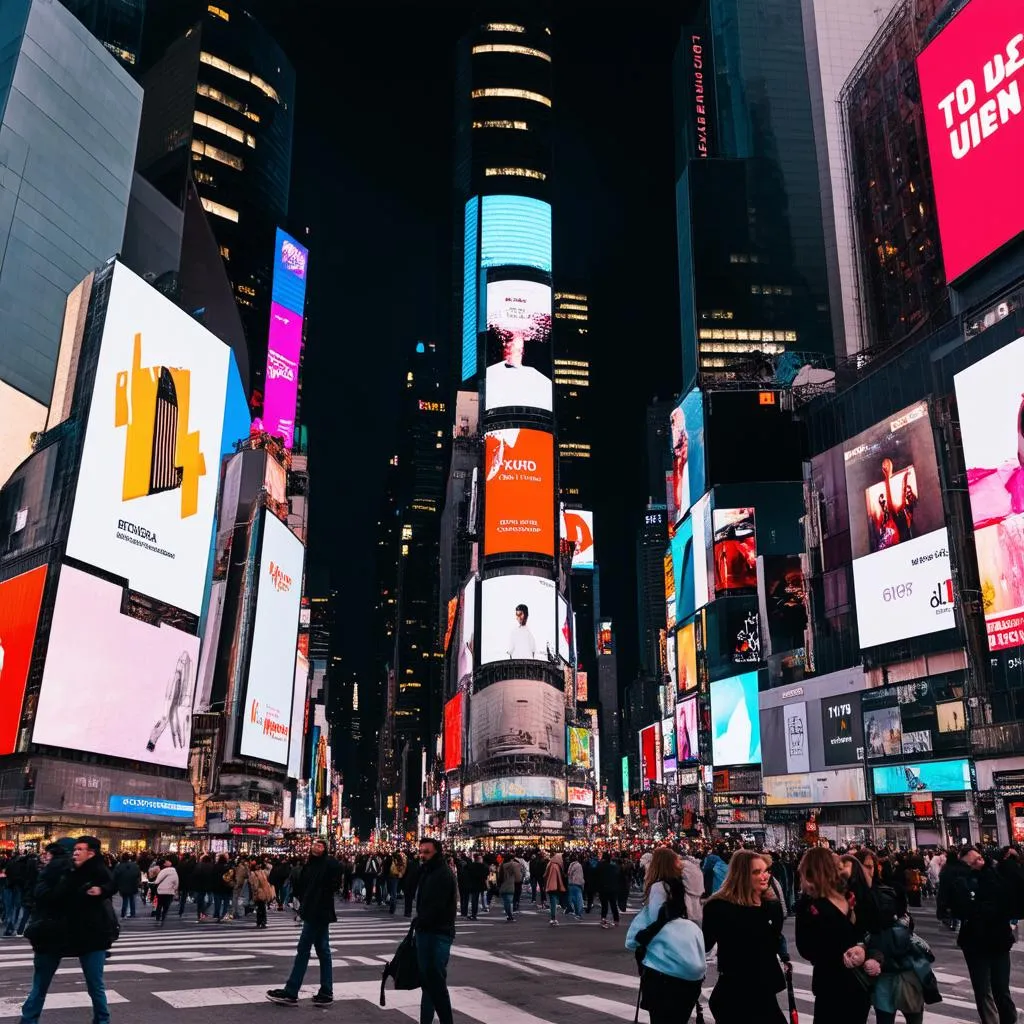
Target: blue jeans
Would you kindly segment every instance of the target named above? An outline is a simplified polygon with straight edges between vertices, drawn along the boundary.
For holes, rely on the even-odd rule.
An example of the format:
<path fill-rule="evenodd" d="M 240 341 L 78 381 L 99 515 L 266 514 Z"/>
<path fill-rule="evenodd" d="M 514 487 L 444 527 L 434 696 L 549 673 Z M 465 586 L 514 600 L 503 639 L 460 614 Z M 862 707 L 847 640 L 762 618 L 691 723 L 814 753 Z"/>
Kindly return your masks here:
<path fill-rule="evenodd" d="M 572 913 L 577 916 L 582 916 L 583 910 L 583 891 L 582 886 L 575 884 L 569 884 L 569 908 Z"/>
<path fill-rule="evenodd" d="M 506 916 L 509 920 L 513 918 L 514 902 L 514 893 L 501 893 L 502 899 Z"/>
<path fill-rule="evenodd" d="M 389 908 L 391 913 L 395 913 L 398 889 L 398 878 L 390 875 L 387 879 L 387 887 Z"/>
<path fill-rule="evenodd" d="M 420 1009 L 420 1024 L 432 1024 L 436 1012 L 440 1024 L 453 1024 L 453 1014 L 446 980 L 452 942 L 451 938 L 442 934 L 416 932 L 416 950 L 422 990 Z"/>
<path fill-rule="evenodd" d="M 121 908 L 120 917 L 123 919 L 126 915 L 134 917 L 136 912 L 136 895 L 134 891 L 127 894 L 121 893 Z"/>
<path fill-rule="evenodd" d="M 303 922 L 291 975 L 285 985 L 285 991 L 290 995 L 297 997 L 308 967 L 311 948 L 315 948 L 319 958 L 320 982 L 320 991 L 326 995 L 333 995 L 333 972 L 331 954 L 329 943 L 329 925 Z"/>
<path fill-rule="evenodd" d="M 5 885 L 2 891 L 3 899 L 5 927 L 4 935 L 8 936 L 13 935 L 19 918 L 22 905 L 22 890 Z"/>
<path fill-rule="evenodd" d="M 38 1024 L 48 989 L 62 958 L 57 954 L 35 953 L 32 989 L 21 1010 L 21 1024 Z M 103 976 L 106 952 L 99 950 L 79 956 L 79 960 L 93 1006 L 93 1024 L 109 1024 L 110 1018 Z"/>
<path fill-rule="evenodd" d="M 220 920 L 225 916 L 228 911 L 230 902 L 230 896 L 223 893 L 213 893 L 213 913 L 216 919 Z"/>
<path fill-rule="evenodd" d="M 550 914 L 550 920 L 557 920 L 557 910 L 561 902 L 560 894 L 551 890 L 548 895 Z"/>

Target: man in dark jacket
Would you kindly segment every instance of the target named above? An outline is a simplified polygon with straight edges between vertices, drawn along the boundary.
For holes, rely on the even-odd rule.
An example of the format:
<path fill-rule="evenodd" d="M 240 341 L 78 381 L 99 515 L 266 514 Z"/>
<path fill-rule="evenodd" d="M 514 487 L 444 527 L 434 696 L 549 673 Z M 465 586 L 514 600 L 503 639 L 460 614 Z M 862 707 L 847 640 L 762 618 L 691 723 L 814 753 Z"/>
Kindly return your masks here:
<path fill-rule="evenodd" d="M 325 1007 L 333 1002 L 333 970 L 329 937 L 329 925 L 336 921 L 335 897 L 341 882 L 341 868 L 338 861 L 327 855 L 326 843 L 318 839 L 312 845 L 309 859 L 296 885 L 295 894 L 300 902 L 299 916 L 303 922 L 292 971 L 283 989 L 268 990 L 269 1001 L 284 1005 L 295 1005 L 308 966 L 311 947 L 315 948 L 319 957 L 320 988 L 313 998 L 313 1003 Z"/>
<path fill-rule="evenodd" d="M 486 893 L 489 873 L 488 865 L 483 862 L 482 854 L 476 853 L 472 862 L 466 865 L 465 873 L 471 900 L 470 917 L 473 921 L 477 919 L 481 895 Z"/>
<path fill-rule="evenodd" d="M 1017 896 L 977 849 L 970 846 L 961 852 L 959 859 L 966 871 L 955 878 L 950 898 L 954 916 L 961 920 L 958 943 L 964 955 L 982 1024 L 1013 1024 L 1016 1020 L 1016 1009 L 1010 994 L 1010 950 L 1014 941 L 1009 921 L 1021 912 Z"/>
<path fill-rule="evenodd" d="M 121 898 L 121 906 L 120 915 L 122 919 L 128 916 L 134 918 L 136 909 L 135 899 L 141 882 L 141 872 L 139 866 L 127 852 L 122 855 L 120 863 L 114 868 L 113 879 L 117 891 Z"/>
<path fill-rule="evenodd" d="M 21 1010 L 23 1024 L 38 1024 L 49 986 L 64 956 L 76 956 L 79 960 L 92 1003 L 94 1024 L 109 1024 L 110 1019 L 103 974 L 107 951 L 117 938 L 117 920 L 111 901 L 115 888 L 111 874 L 102 857 L 99 840 L 90 835 L 75 839 L 70 865 L 60 843 L 46 848 L 52 858 L 42 871 L 36 891 L 36 907 L 28 931 L 34 952 L 34 969 L 32 989 Z"/>
<path fill-rule="evenodd" d="M 419 865 L 416 857 L 411 853 L 406 859 L 406 866 L 402 881 L 402 886 L 405 904 L 404 915 L 407 919 L 411 916 L 416 894 L 419 876 Z"/>
<path fill-rule="evenodd" d="M 421 867 L 417 893 L 415 926 L 417 959 L 422 989 L 420 1021 L 432 1021 L 435 1011 L 440 1024 L 453 1024 L 452 1008 L 446 981 L 448 963 L 455 932 L 457 888 L 455 877 L 443 859 L 441 844 L 438 840 L 428 838 L 420 841 L 419 856 Z"/>

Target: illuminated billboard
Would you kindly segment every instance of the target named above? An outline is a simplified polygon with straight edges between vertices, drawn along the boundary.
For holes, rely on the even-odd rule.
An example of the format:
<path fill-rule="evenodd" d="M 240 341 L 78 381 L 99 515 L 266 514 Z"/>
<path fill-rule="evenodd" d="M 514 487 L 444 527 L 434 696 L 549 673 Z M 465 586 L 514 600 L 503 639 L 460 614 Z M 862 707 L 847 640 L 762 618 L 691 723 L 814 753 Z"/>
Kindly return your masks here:
<path fill-rule="evenodd" d="M 668 682 L 670 687 L 670 692 L 673 698 L 678 685 L 677 678 L 678 664 L 677 666 L 676 635 L 671 634 L 666 637 L 665 650 L 665 666 L 668 678 Z"/>
<path fill-rule="evenodd" d="M 444 737 L 443 746 L 445 771 L 452 771 L 457 769 L 461 766 L 463 759 L 462 740 L 463 696 L 462 692 L 458 692 L 444 706 Z"/>
<path fill-rule="evenodd" d="M 482 613 L 480 659 L 481 665 L 496 661 L 521 660 L 552 661 L 559 650 L 556 632 L 556 591 L 554 582 L 541 577 L 521 575 L 505 575 L 484 580 L 482 584 Z"/>
<path fill-rule="evenodd" d="M 472 674 L 474 667 L 474 658 L 476 643 L 475 633 L 477 581 L 474 576 L 466 585 L 463 591 L 462 598 L 461 620 L 459 626 L 459 645 L 457 657 L 457 674 L 460 682 Z"/>
<path fill-rule="evenodd" d="M 287 765 L 295 668 L 295 651 L 300 610 L 305 549 L 301 541 L 274 515 L 265 510 L 254 620 L 239 751 L 242 756 L 283 765 Z"/>
<path fill-rule="evenodd" d="M 867 799 L 864 772 L 861 767 L 779 775 L 764 777 L 762 781 L 766 805 L 780 807 L 792 805 L 849 803 L 862 802 Z"/>
<path fill-rule="evenodd" d="M 1024 643 L 1024 500 L 1022 486 L 1024 455 L 1024 420 L 1021 416 L 1024 369 L 1024 338 L 1019 338 L 954 376 L 954 380 L 974 530 L 974 540 L 989 647 L 992 652 L 1019 647 Z"/>
<path fill-rule="evenodd" d="M 593 807 L 594 803 L 594 790 L 588 787 L 583 787 L 571 785 L 567 787 L 567 800 L 569 804 Z"/>
<path fill-rule="evenodd" d="M 661 749 L 660 723 L 656 723 L 641 730 L 639 734 L 640 769 L 641 784 L 644 791 L 649 790 L 652 783 L 662 783 L 663 775 Z"/>
<path fill-rule="evenodd" d="M 548 412 L 552 411 L 551 285 L 525 280 L 488 281 L 486 291 L 487 315 L 485 410 L 512 407 L 533 408 Z"/>
<path fill-rule="evenodd" d="M 473 695 L 470 709 L 469 758 L 474 764 L 497 757 L 529 754 L 564 760 L 566 755 L 565 702 L 563 692 L 541 680 L 513 680 L 496 681 Z"/>
<path fill-rule="evenodd" d="M 670 427 L 672 450 L 672 506 L 675 511 L 676 521 L 680 520 L 705 489 L 703 396 L 699 388 L 693 388 L 673 410 L 670 416 Z"/>
<path fill-rule="evenodd" d="M 676 705 L 675 716 L 676 751 L 678 765 L 698 761 L 700 756 L 699 749 L 698 718 L 697 696 L 682 701 Z"/>
<path fill-rule="evenodd" d="M 763 600 L 764 619 L 767 627 L 769 645 L 766 652 L 778 654 L 804 647 L 807 620 L 806 591 L 800 556 L 788 556 L 764 556 L 759 559 L 761 570 L 758 580 L 759 595 Z"/>
<path fill-rule="evenodd" d="M 711 526 L 712 515 L 710 494 L 706 494 L 696 500 L 690 514 L 694 555 L 693 574 L 694 607 L 697 611 L 709 602 L 712 596 L 709 575 L 709 557 L 712 549 Z"/>
<path fill-rule="evenodd" d="M 589 769 L 593 768 L 590 746 L 590 732 L 586 727 L 568 726 L 567 731 L 568 742 L 567 757 L 567 763 Z"/>
<path fill-rule="evenodd" d="M 505 803 L 514 803 L 526 800 L 560 803 L 566 803 L 567 792 L 565 780 L 551 777 L 531 776 L 505 776 L 498 778 L 476 782 L 464 787 L 464 805 L 471 806 Z"/>
<path fill-rule="evenodd" d="M 757 585 L 757 552 L 754 508 L 717 509 L 713 510 L 713 532 L 714 589 L 716 594 L 734 590 L 755 589 Z"/>
<path fill-rule="evenodd" d="M 550 274 L 552 269 L 551 208 L 549 203 L 533 198 L 516 195 L 491 195 L 482 197 L 480 268 L 520 266 L 529 267 Z"/>
<path fill-rule="evenodd" d="M 289 747 L 287 776 L 293 779 L 301 778 L 301 761 L 304 743 L 304 724 L 309 676 L 309 661 L 302 653 L 296 652 L 295 673 L 289 737 Z"/>
<path fill-rule="evenodd" d="M 15 752 L 27 680 L 35 641 L 37 624 L 47 573 L 45 565 L 0 583 L 0 755 L 10 754 Z"/>
<path fill-rule="evenodd" d="M 561 537 L 574 543 L 572 566 L 573 570 L 592 570 L 594 566 L 594 518 L 592 510 L 563 509 L 561 513 Z"/>
<path fill-rule="evenodd" d="M 875 796 L 890 795 L 910 795 L 926 792 L 966 792 L 972 789 L 970 762 L 966 759 L 952 759 L 876 767 L 872 769 Z"/>
<path fill-rule="evenodd" d="M 678 667 L 677 683 L 679 692 L 683 693 L 693 689 L 698 685 L 697 664 L 696 635 L 695 622 L 691 620 L 680 628 L 676 636 Z"/>
<path fill-rule="evenodd" d="M 554 503 L 554 442 L 551 433 L 527 428 L 510 428 L 486 434 L 485 445 L 486 473 L 484 554 L 489 555 L 504 553 L 531 553 L 553 557 L 555 544 Z"/>
<path fill-rule="evenodd" d="M 710 690 L 712 734 L 712 762 L 716 768 L 761 763 L 761 744 L 758 697 L 758 672 L 748 672 L 743 674 L 711 683 Z"/>
<path fill-rule="evenodd" d="M 177 306 L 119 263 L 114 267 L 89 412 L 66 552 L 67 556 L 126 579 L 128 588 L 196 615 L 201 613 L 208 572 L 217 493 L 230 349 Z"/>
<path fill-rule="evenodd" d="M 970 0 L 920 54 L 917 65 L 947 281 L 953 281 L 1024 230 L 1024 198 L 1019 187 L 1019 172 L 1024 163 L 1024 120 L 1020 93 L 1024 90 L 1024 45 L 1019 3 L 1012 0 Z"/>
<path fill-rule="evenodd" d="M 926 401 L 905 408 L 844 444 L 844 459 L 850 522 L 850 536 L 860 647 L 865 648 L 952 628 L 954 602 L 946 528 L 935 448 Z"/>
<path fill-rule="evenodd" d="M 670 541 L 670 548 L 674 580 L 676 622 L 683 621 L 693 615 L 695 610 L 694 591 L 694 557 L 691 518 L 686 518 L 677 527 Z"/>
<path fill-rule="evenodd" d="M 677 765 L 677 742 L 674 715 L 662 720 L 661 725 L 662 749 L 662 767 L 664 773 L 675 772 Z"/>
<path fill-rule="evenodd" d="M 666 628 L 670 630 L 677 624 L 674 566 L 671 546 L 664 556 L 663 565 L 666 606 Z"/>
<path fill-rule="evenodd" d="M 576 699 L 578 703 L 586 703 L 589 698 L 588 675 L 586 671 L 578 669 L 576 673 Z"/>
<path fill-rule="evenodd" d="M 275 239 L 275 262 L 272 281 L 272 297 L 268 341 L 268 350 L 263 407 L 263 427 L 270 436 L 283 437 L 286 450 L 293 447 L 302 342 L 308 260 L 308 249 L 278 227 Z"/>
<path fill-rule="evenodd" d="M 37 743 L 182 769 L 187 766 L 191 739 L 191 719 L 198 664 L 199 637 L 168 626 L 152 624 L 122 610 L 123 588 L 65 564 L 60 572 L 32 738 Z"/>

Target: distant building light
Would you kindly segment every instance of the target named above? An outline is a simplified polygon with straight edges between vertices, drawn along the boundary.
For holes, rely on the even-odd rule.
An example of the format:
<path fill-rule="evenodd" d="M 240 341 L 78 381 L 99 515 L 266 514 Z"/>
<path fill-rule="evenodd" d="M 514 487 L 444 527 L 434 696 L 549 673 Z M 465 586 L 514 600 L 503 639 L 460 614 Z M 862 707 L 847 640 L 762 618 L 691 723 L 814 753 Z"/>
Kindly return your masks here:
<path fill-rule="evenodd" d="M 527 100 L 539 103 L 547 107 L 552 107 L 552 101 L 542 94 L 533 91 L 506 87 L 486 87 L 473 90 L 471 94 L 473 99 L 490 98 L 513 98 Z"/>
<path fill-rule="evenodd" d="M 526 32 L 525 27 L 514 23 L 502 23 L 490 23 L 483 25 L 483 30 L 489 32 L 511 32 L 521 34 Z"/>
<path fill-rule="evenodd" d="M 485 177 L 500 176 L 508 176 L 529 178 L 542 181 L 546 180 L 547 175 L 543 172 L 532 169 L 520 167 L 490 167 L 485 169 Z"/>
<path fill-rule="evenodd" d="M 207 9 L 208 13 L 226 22 L 230 22 L 230 16 L 227 11 L 217 6 L 210 4 Z"/>
<path fill-rule="evenodd" d="M 250 82 L 268 97 L 276 102 L 280 103 L 279 95 L 271 85 L 258 76 L 203 50 L 200 54 L 200 62 L 218 69 L 241 80 Z"/>
<path fill-rule="evenodd" d="M 472 121 L 472 129 L 500 129 L 529 130 L 527 122 L 522 120 L 496 119 L 479 121 Z"/>
<path fill-rule="evenodd" d="M 472 54 L 493 53 L 504 53 L 533 56 L 550 63 L 552 59 L 549 54 L 541 50 L 531 47 L 515 44 L 493 43 L 475 45 L 472 49 Z"/>
<path fill-rule="evenodd" d="M 191 144 L 191 149 L 195 159 L 204 156 L 240 171 L 244 170 L 244 162 L 242 158 L 229 153 L 209 143 L 193 138 Z"/>
<path fill-rule="evenodd" d="M 211 200 L 204 197 L 201 201 L 204 209 L 210 214 L 218 216 L 235 223 L 239 223 L 239 215 L 238 211 L 217 202 Z"/>

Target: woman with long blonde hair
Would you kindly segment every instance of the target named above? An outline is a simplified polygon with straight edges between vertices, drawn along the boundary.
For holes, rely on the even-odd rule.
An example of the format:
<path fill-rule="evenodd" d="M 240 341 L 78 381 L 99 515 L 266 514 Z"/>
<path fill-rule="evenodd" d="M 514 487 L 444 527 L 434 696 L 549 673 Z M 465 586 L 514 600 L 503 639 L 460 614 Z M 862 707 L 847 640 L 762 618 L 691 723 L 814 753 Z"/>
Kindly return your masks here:
<path fill-rule="evenodd" d="M 777 996 L 785 987 L 785 979 L 779 960 L 784 914 L 784 909 L 772 890 L 767 862 L 757 851 L 737 850 L 730 856 L 726 880 L 704 906 L 703 930 L 706 948 L 718 947 L 718 980 L 708 1003 L 717 1024 L 785 1024 L 785 1018 L 779 1006 Z"/>

